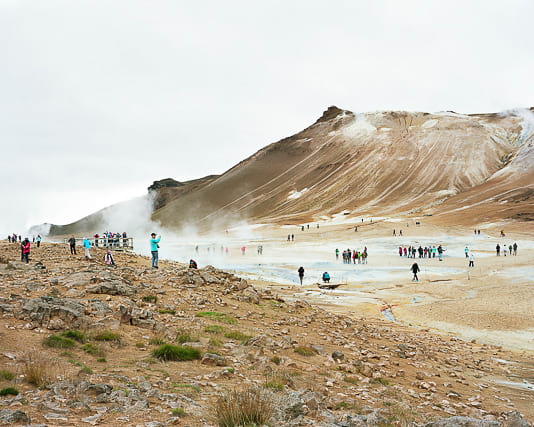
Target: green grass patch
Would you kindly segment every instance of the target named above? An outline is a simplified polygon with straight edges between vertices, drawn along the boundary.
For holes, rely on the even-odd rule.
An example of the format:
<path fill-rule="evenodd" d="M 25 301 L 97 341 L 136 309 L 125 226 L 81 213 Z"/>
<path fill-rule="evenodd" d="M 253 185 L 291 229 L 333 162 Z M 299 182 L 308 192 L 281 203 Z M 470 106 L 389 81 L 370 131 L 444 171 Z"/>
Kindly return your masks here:
<path fill-rule="evenodd" d="M 217 334 L 224 332 L 224 327 L 220 325 L 207 325 L 204 330 L 206 333 L 210 333 Z"/>
<path fill-rule="evenodd" d="M 97 341 L 114 342 L 120 342 L 121 338 L 119 334 L 108 330 L 104 330 L 93 335 L 93 339 Z"/>
<path fill-rule="evenodd" d="M 69 360 L 67 361 L 75 366 L 77 366 L 81 368 L 81 370 L 80 371 L 84 373 L 91 374 L 93 373 L 93 370 L 81 362 L 74 360 Z"/>
<path fill-rule="evenodd" d="M 86 336 L 83 332 L 76 330 L 69 330 L 61 333 L 60 335 L 63 337 L 71 339 L 80 343 L 83 343 L 87 341 L 87 337 Z"/>
<path fill-rule="evenodd" d="M 199 359 L 201 358 L 201 354 L 199 350 L 191 347 L 184 346 L 180 346 L 165 344 L 160 346 L 152 352 L 153 356 L 163 361 L 185 361 Z"/>
<path fill-rule="evenodd" d="M 103 356 L 104 352 L 102 348 L 94 344 L 90 343 L 87 343 L 82 345 L 81 349 L 85 352 L 92 355 L 97 356 Z"/>
<path fill-rule="evenodd" d="M 177 336 L 176 341 L 180 343 L 181 344 L 189 342 L 198 342 L 200 341 L 198 336 L 195 336 L 188 333 L 182 333 Z"/>
<path fill-rule="evenodd" d="M 176 314 L 176 310 L 170 309 L 159 309 L 158 312 L 160 314 L 170 314 L 174 315 Z"/>
<path fill-rule="evenodd" d="M 217 321 L 222 323 L 231 324 L 237 324 L 237 320 L 231 316 L 224 313 L 207 311 L 205 312 L 200 312 L 196 314 L 196 317 L 201 317 L 206 318 Z"/>
<path fill-rule="evenodd" d="M 43 340 L 43 344 L 48 347 L 53 348 L 73 348 L 75 345 L 75 341 L 69 338 L 67 338 L 57 335 L 51 335 Z"/>
<path fill-rule="evenodd" d="M 12 372 L 7 370 L 1 369 L 0 370 L 0 380 L 8 380 L 8 381 L 12 380 L 15 376 L 16 375 Z"/>
<path fill-rule="evenodd" d="M 96 362 L 101 363 L 105 363 L 107 362 L 106 358 L 98 358 L 97 357 Z"/>
<path fill-rule="evenodd" d="M 15 396 L 19 394 L 19 391 L 15 388 L 11 387 L 7 387 L 7 388 L 0 389 L 0 396 L 6 396 L 11 395 Z"/>
<path fill-rule="evenodd" d="M 316 351 L 311 348 L 307 346 L 299 346 L 294 349 L 294 352 L 300 355 L 308 357 L 316 355 Z"/>
<path fill-rule="evenodd" d="M 180 417 L 184 417 L 187 415 L 186 411 L 182 408 L 174 408 L 173 410 L 172 408 L 171 414 L 174 416 Z"/>
<path fill-rule="evenodd" d="M 238 331 L 229 331 L 224 334 L 224 337 L 238 341 L 239 341 L 243 344 L 246 344 L 252 337 L 248 335 L 242 333 Z"/>
<path fill-rule="evenodd" d="M 158 296 L 150 295 L 146 295 L 148 296 L 143 296 L 142 299 L 143 302 L 152 303 L 157 303 L 158 298 L 156 297 Z"/>

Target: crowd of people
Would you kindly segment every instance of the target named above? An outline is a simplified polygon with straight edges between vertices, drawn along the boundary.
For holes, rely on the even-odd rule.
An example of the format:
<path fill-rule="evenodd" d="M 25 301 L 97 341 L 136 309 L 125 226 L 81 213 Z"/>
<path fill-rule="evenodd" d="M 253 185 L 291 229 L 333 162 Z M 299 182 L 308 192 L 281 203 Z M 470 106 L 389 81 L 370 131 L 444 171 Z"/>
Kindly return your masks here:
<path fill-rule="evenodd" d="M 518 247 L 517 243 L 512 244 L 514 245 L 508 245 L 508 246 L 504 244 L 503 243 L 502 248 L 500 244 L 496 244 L 496 256 L 500 256 L 501 252 L 501 248 L 502 250 L 503 256 L 507 256 L 508 253 L 511 256 L 517 256 L 517 251 Z"/>
<path fill-rule="evenodd" d="M 21 254 L 21 262 L 29 263 L 29 258 L 31 250 L 31 245 L 30 241 L 28 237 L 22 238 L 22 236 L 15 233 L 8 236 L 8 243 L 16 243 L 20 244 Z M 37 244 L 37 247 L 39 247 L 42 240 L 42 238 L 39 233 L 37 236 L 32 236 L 32 242 Z"/>
<path fill-rule="evenodd" d="M 368 254 L 367 247 L 364 247 L 363 251 L 347 249 L 342 252 L 342 259 L 344 264 L 367 264 Z M 335 250 L 336 260 L 338 260 L 340 251 L 336 248 Z"/>
<path fill-rule="evenodd" d="M 129 247 L 128 240 L 128 236 L 126 232 L 112 232 L 106 231 L 101 235 L 97 234 L 93 235 L 94 243 L 96 247 L 102 246 L 107 247 L 120 247 L 118 246 Z"/>
<path fill-rule="evenodd" d="M 436 258 L 436 254 L 441 262 L 443 258 L 443 253 L 445 250 L 441 245 L 435 246 L 436 245 L 422 247 L 420 244 L 419 247 L 413 246 L 399 246 L 398 251 L 399 256 L 403 257 L 412 258 Z"/>

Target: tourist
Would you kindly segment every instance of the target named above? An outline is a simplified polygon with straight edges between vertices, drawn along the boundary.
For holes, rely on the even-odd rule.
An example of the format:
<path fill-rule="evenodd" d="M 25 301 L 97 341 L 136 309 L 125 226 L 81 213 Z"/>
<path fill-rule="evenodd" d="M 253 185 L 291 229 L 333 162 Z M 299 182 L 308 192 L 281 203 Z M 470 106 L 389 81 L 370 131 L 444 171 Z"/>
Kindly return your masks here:
<path fill-rule="evenodd" d="M 443 261 L 443 254 L 444 250 L 441 245 L 440 246 L 439 244 L 437 249 L 439 261 Z"/>
<path fill-rule="evenodd" d="M 517 243 L 514 243 L 513 248 L 513 255 L 516 256 L 517 256 L 517 250 L 518 246 Z"/>
<path fill-rule="evenodd" d="M 417 262 L 414 262 L 412 266 L 411 265 L 411 270 L 413 274 L 413 277 L 412 281 L 418 281 L 418 277 L 417 274 L 420 270 L 419 266 L 418 266 Z"/>
<path fill-rule="evenodd" d="M 88 260 L 92 259 L 91 254 L 90 256 L 91 242 L 88 238 L 85 237 L 83 240 L 83 245 L 85 252 L 85 256 L 86 260 Z"/>
<path fill-rule="evenodd" d="M 467 266 L 471 267 L 474 267 L 474 260 L 475 258 L 473 253 L 471 252 L 469 255 L 469 265 Z"/>
<path fill-rule="evenodd" d="M 36 238 L 37 247 L 38 247 L 39 249 L 40 245 L 42 239 L 40 235 L 38 234 Z"/>
<path fill-rule="evenodd" d="M 198 269 L 198 266 L 195 260 L 191 259 L 190 258 L 189 267 L 189 268 L 196 269 Z"/>
<path fill-rule="evenodd" d="M 299 280 L 300 278 L 300 283 L 302 286 L 303 282 L 304 273 L 305 271 L 304 269 L 301 265 L 298 270 Z"/>
<path fill-rule="evenodd" d="M 465 254 L 465 257 L 468 258 L 469 256 L 469 249 L 467 245 L 464 250 Z"/>
<path fill-rule="evenodd" d="M 71 236 L 71 237 L 68 241 L 70 248 L 71 256 L 72 254 L 76 255 L 76 240 L 74 236 Z"/>
<path fill-rule="evenodd" d="M 21 261 L 25 261 L 26 264 L 30 263 L 29 262 L 30 246 L 30 242 L 28 238 L 25 238 L 21 245 Z"/>
<path fill-rule="evenodd" d="M 104 258 L 105 263 L 108 265 L 115 266 L 114 258 L 111 250 L 108 250 Z"/>
<path fill-rule="evenodd" d="M 336 247 L 335 252 L 336 260 L 338 260 L 339 256 L 339 249 L 337 248 Z"/>
<path fill-rule="evenodd" d="M 152 258 L 152 268 L 154 268 L 158 269 L 159 251 L 159 243 L 161 239 L 161 236 L 157 236 L 156 233 L 151 233 L 150 246 Z"/>
<path fill-rule="evenodd" d="M 322 279 L 324 283 L 329 283 L 330 281 L 330 276 L 328 272 L 324 272 L 322 276 Z"/>
<path fill-rule="evenodd" d="M 500 246 L 498 243 L 496 246 L 496 256 L 500 256 Z"/>

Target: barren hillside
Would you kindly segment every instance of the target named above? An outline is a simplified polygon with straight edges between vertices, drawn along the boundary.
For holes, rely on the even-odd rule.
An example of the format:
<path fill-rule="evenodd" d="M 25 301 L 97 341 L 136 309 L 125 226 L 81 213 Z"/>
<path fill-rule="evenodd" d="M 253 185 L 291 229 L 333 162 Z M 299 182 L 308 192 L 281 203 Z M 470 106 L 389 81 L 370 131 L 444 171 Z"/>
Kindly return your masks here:
<path fill-rule="evenodd" d="M 193 180 L 185 187 L 157 189 L 159 201 L 152 217 L 167 227 L 178 228 L 185 222 L 194 222 L 206 229 L 244 219 L 261 222 L 299 223 L 348 210 L 358 215 L 426 214 L 441 215 L 441 220 L 467 224 L 498 219 L 518 220 L 534 218 L 533 191 L 534 152 L 532 147 L 534 115 L 529 109 L 502 113 L 465 115 L 452 112 L 431 113 L 394 111 L 357 114 L 331 106 L 314 124 L 295 135 L 269 145 L 238 164 L 220 176 L 211 176 L 199 182 Z M 53 233 L 59 234 L 67 228 L 53 228 Z M 67 230 L 75 229 L 79 223 L 73 223 Z"/>

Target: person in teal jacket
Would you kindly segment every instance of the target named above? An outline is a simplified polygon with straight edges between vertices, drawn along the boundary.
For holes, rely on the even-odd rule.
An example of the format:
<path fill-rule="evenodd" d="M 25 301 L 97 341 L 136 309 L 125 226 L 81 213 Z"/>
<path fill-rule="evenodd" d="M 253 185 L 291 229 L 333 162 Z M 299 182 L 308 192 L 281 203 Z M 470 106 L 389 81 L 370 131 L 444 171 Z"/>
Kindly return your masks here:
<path fill-rule="evenodd" d="M 150 243 L 152 258 L 152 268 L 158 268 L 158 251 L 159 247 L 158 243 L 160 242 L 161 238 L 161 236 L 157 236 L 156 233 L 152 233 L 151 236 Z"/>
<path fill-rule="evenodd" d="M 93 259 L 92 258 L 90 254 L 90 250 L 92 245 L 90 240 L 88 238 L 84 238 L 83 241 L 83 246 L 85 250 L 85 256 L 87 260 Z"/>

